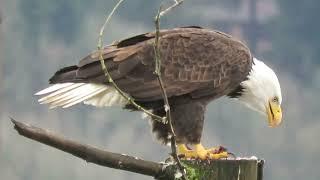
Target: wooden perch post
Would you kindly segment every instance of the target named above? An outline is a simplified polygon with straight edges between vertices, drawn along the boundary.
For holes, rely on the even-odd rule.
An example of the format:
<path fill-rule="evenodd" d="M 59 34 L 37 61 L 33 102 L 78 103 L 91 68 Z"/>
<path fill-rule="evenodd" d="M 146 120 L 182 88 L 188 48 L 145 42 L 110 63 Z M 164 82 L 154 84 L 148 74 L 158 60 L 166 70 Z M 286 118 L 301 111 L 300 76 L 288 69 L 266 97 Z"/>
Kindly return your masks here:
<path fill-rule="evenodd" d="M 21 135 L 39 142 L 53 147 L 85 160 L 86 161 L 99 165 L 133 172 L 154 177 L 155 179 L 162 180 L 176 180 L 180 179 L 182 175 L 178 169 L 179 168 L 174 162 L 162 163 L 147 161 L 131 156 L 105 151 L 89 145 L 82 144 L 72 140 L 67 139 L 50 131 L 23 123 L 11 119 L 17 132 Z M 206 161 L 194 160 L 183 160 L 181 161 L 186 169 L 186 175 L 189 180 L 262 180 L 263 161 L 255 158 L 244 159 L 238 158 L 237 159 L 227 160 L 210 160 Z"/>

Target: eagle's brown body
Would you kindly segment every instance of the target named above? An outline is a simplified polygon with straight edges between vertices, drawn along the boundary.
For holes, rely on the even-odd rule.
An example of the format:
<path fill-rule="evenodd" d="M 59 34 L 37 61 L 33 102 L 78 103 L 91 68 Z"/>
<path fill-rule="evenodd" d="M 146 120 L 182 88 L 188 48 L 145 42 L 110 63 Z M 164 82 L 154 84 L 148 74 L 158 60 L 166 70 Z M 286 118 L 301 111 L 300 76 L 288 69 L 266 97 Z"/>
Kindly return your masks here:
<path fill-rule="evenodd" d="M 170 101 L 173 124 L 177 137 L 178 143 L 191 144 L 199 143 L 201 137 L 206 106 L 210 101 L 225 95 L 235 96 L 241 89 L 239 86 L 241 82 L 245 80 L 251 70 L 252 62 L 252 58 L 249 49 L 240 42 L 225 34 L 220 32 L 194 27 L 187 27 L 161 31 L 160 36 L 161 76 Z M 154 43 L 155 33 L 146 33 L 113 44 L 105 48 L 103 54 L 104 59 L 110 73 L 115 82 L 122 90 L 130 95 L 141 105 L 153 110 L 157 115 L 164 115 L 163 102 L 163 96 L 156 77 L 154 73 L 155 68 L 154 51 Z M 109 85 L 102 71 L 100 63 L 98 59 L 98 52 L 94 52 L 82 60 L 78 65 L 65 68 L 60 70 L 50 79 L 50 83 L 80 82 L 102 84 Z M 153 131 L 156 132 L 159 139 L 166 143 L 168 140 L 169 133 L 167 125 L 165 125 L 152 121 L 153 127 Z M 133 109 L 135 108 L 127 104 L 124 108 Z"/>

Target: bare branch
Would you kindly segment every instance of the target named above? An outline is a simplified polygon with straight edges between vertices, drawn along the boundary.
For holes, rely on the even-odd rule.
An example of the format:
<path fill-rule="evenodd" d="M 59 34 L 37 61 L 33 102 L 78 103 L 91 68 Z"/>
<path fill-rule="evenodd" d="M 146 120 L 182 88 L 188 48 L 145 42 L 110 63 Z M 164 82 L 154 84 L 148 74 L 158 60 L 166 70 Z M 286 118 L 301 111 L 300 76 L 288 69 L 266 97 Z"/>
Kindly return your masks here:
<path fill-rule="evenodd" d="M 106 151 L 97 148 L 89 145 L 82 144 L 78 142 L 71 140 L 65 138 L 49 131 L 44 129 L 19 122 L 13 119 L 10 120 L 14 123 L 14 127 L 20 135 L 21 135 L 39 142 L 56 148 L 80 158 L 88 162 L 107 167 L 129 171 L 146 175 L 156 177 L 163 173 L 164 168 L 162 164 L 154 162 L 142 160 L 135 157 L 125 155 Z"/>
<path fill-rule="evenodd" d="M 135 106 L 138 110 L 142 111 L 153 118 L 154 119 L 162 123 L 166 123 L 166 119 L 154 114 L 136 103 L 132 97 L 120 89 L 117 85 L 112 78 L 104 61 L 103 54 L 103 36 L 105 28 L 108 23 L 116 10 L 119 6 L 124 0 L 119 0 L 118 2 L 110 13 L 107 17 L 103 25 L 100 30 L 98 41 L 98 46 L 97 46 L 99 53 L 99 58 L 103 72 L 109 83 L 111 83 L 121 96 L 125 98 L 128 102 Z"/>
<path fill-rule="evenodd" d="M 160 7 L 157 15 L 155 19 L 155 28 L 156 26 L 155 39 L 154 47 L 155 55 L 155 73 L 157 76 L 158 81 L 161 89 L 164 101 L 164 109 L 166 113 L 166 117 L 172 136 L 170 140 L 171 140 L 171 147 L 172 155 L 178 166 L 184 180 L 188 179 L 187 178 L 185 173 L 185 169 L 180 161 L 180 160 L 177 153 L 176 144 L 176 136 L 172 123 L 171 112 L 167 94 L 164 85 L 163 81 L 161 77 L 161 61 L 159 44 L 160 42 L 160 13 L 163 12 Z"/>
<path fill-rule="evenodd" d="M 168 13 L 168 12 L 172 10 L 176 7 L 183 3 L 185 1 L 183 0 L 174 0 L 175 2 L 176 3 L 166 9 L 160 12 L 159 16 L 161 17 Z"/>

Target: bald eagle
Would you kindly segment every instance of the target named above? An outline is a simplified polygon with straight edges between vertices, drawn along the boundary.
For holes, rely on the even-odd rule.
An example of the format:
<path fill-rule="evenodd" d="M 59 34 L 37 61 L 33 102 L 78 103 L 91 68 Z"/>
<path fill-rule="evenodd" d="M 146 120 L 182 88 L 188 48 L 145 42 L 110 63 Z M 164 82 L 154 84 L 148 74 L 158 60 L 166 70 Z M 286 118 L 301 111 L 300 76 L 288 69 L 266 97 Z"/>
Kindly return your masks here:
<path fill-rule="evenodd" d="M 279 81 L 274 71 L 262 62 L 252 56 L 247 46 L 229 35 L 221 32 L 193 26 L 166 30 L 161 30 L 160 37 L 161 75 L 171 108 L 172 122 L 176 137 L 178 153 L 186 157 L 206 159 L 207 158 L 219 158 L 227 156 L 225 152 L 217 152 L 210 148 L 204 148 L 200 142 L 203 129 L 204 117 L 208 103 L 220 97 L 225 96 L 241 101 L 250 108 L 267 116 L 269 126 L 274 127 L 280 124 L 282 118 L 281 105 L 282 98 Z M 163 96 L 155 73 L 154 47 L 155 32 L 138 35 L 112 44 L 103 48 L 103 56 L 109 72 L 117 85 L 140 105 L 160 116 L 165 116 Z M 66 108 L 82 102 L 91 105 L 99 107 L 120 106 L 126 109 L 138 110 L 122 97 L 107 80 L 103 72 L 98 58 L 99 52 L 95 51 L 80 61 L 78 65 L 66 67 L 56 72 L 49 82 L 53 85 L 35 94 L 44 96 L 38 100 L 42 104 L 49 104 L 51 108 L 59 107 Z M 165 144 L 170 143 L 171 133 L 168 125 L 153 120 L 151 121 L 152 129 L 158 140 Z"/>

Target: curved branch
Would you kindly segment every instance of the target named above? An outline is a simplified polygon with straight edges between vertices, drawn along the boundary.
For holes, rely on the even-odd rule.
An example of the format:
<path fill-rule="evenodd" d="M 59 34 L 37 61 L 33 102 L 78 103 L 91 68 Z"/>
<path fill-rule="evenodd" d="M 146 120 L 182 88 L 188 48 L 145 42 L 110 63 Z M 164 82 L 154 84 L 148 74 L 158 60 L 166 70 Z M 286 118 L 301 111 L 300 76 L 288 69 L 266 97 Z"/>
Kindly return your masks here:
<path fill-rule="evenodd" d="M 125 98 L 128 102 L 134 106 L 139 110 L 154 118 L 154 120 L 156 120 L 162 123 L 166 123 L 166 119 L 154 114 L 148 110 L 136 103 L 132 97 L 119 88 L 112 78 L 104 61 L 103 56 L 102 47 L 103 49 L 103 40 L 102 40 L 104 32 L 106 26 L 109 22 L 114 13 L 120 5 L 124 0 L 119 0 L 117 4 L 115 5 L 113 9 L 107 17 L 102 27 L 101 27 L 98 39 L 98 44 L 97 46 L 99 54 L 99 58 L 102 69 L 106 78 L 107 78 L 108 82 L 112 84 L 113 86 L 121 96 Z"/>
<path fill-rule="evenodd" d="M 175 2 L 173 5 L 164 10 L 160 12 L 159 16 L 161 17 L 168 13 L 170 11 L 174 8 L 178 6 L 184 2 L 184 0 L 174 0 Z"/>

